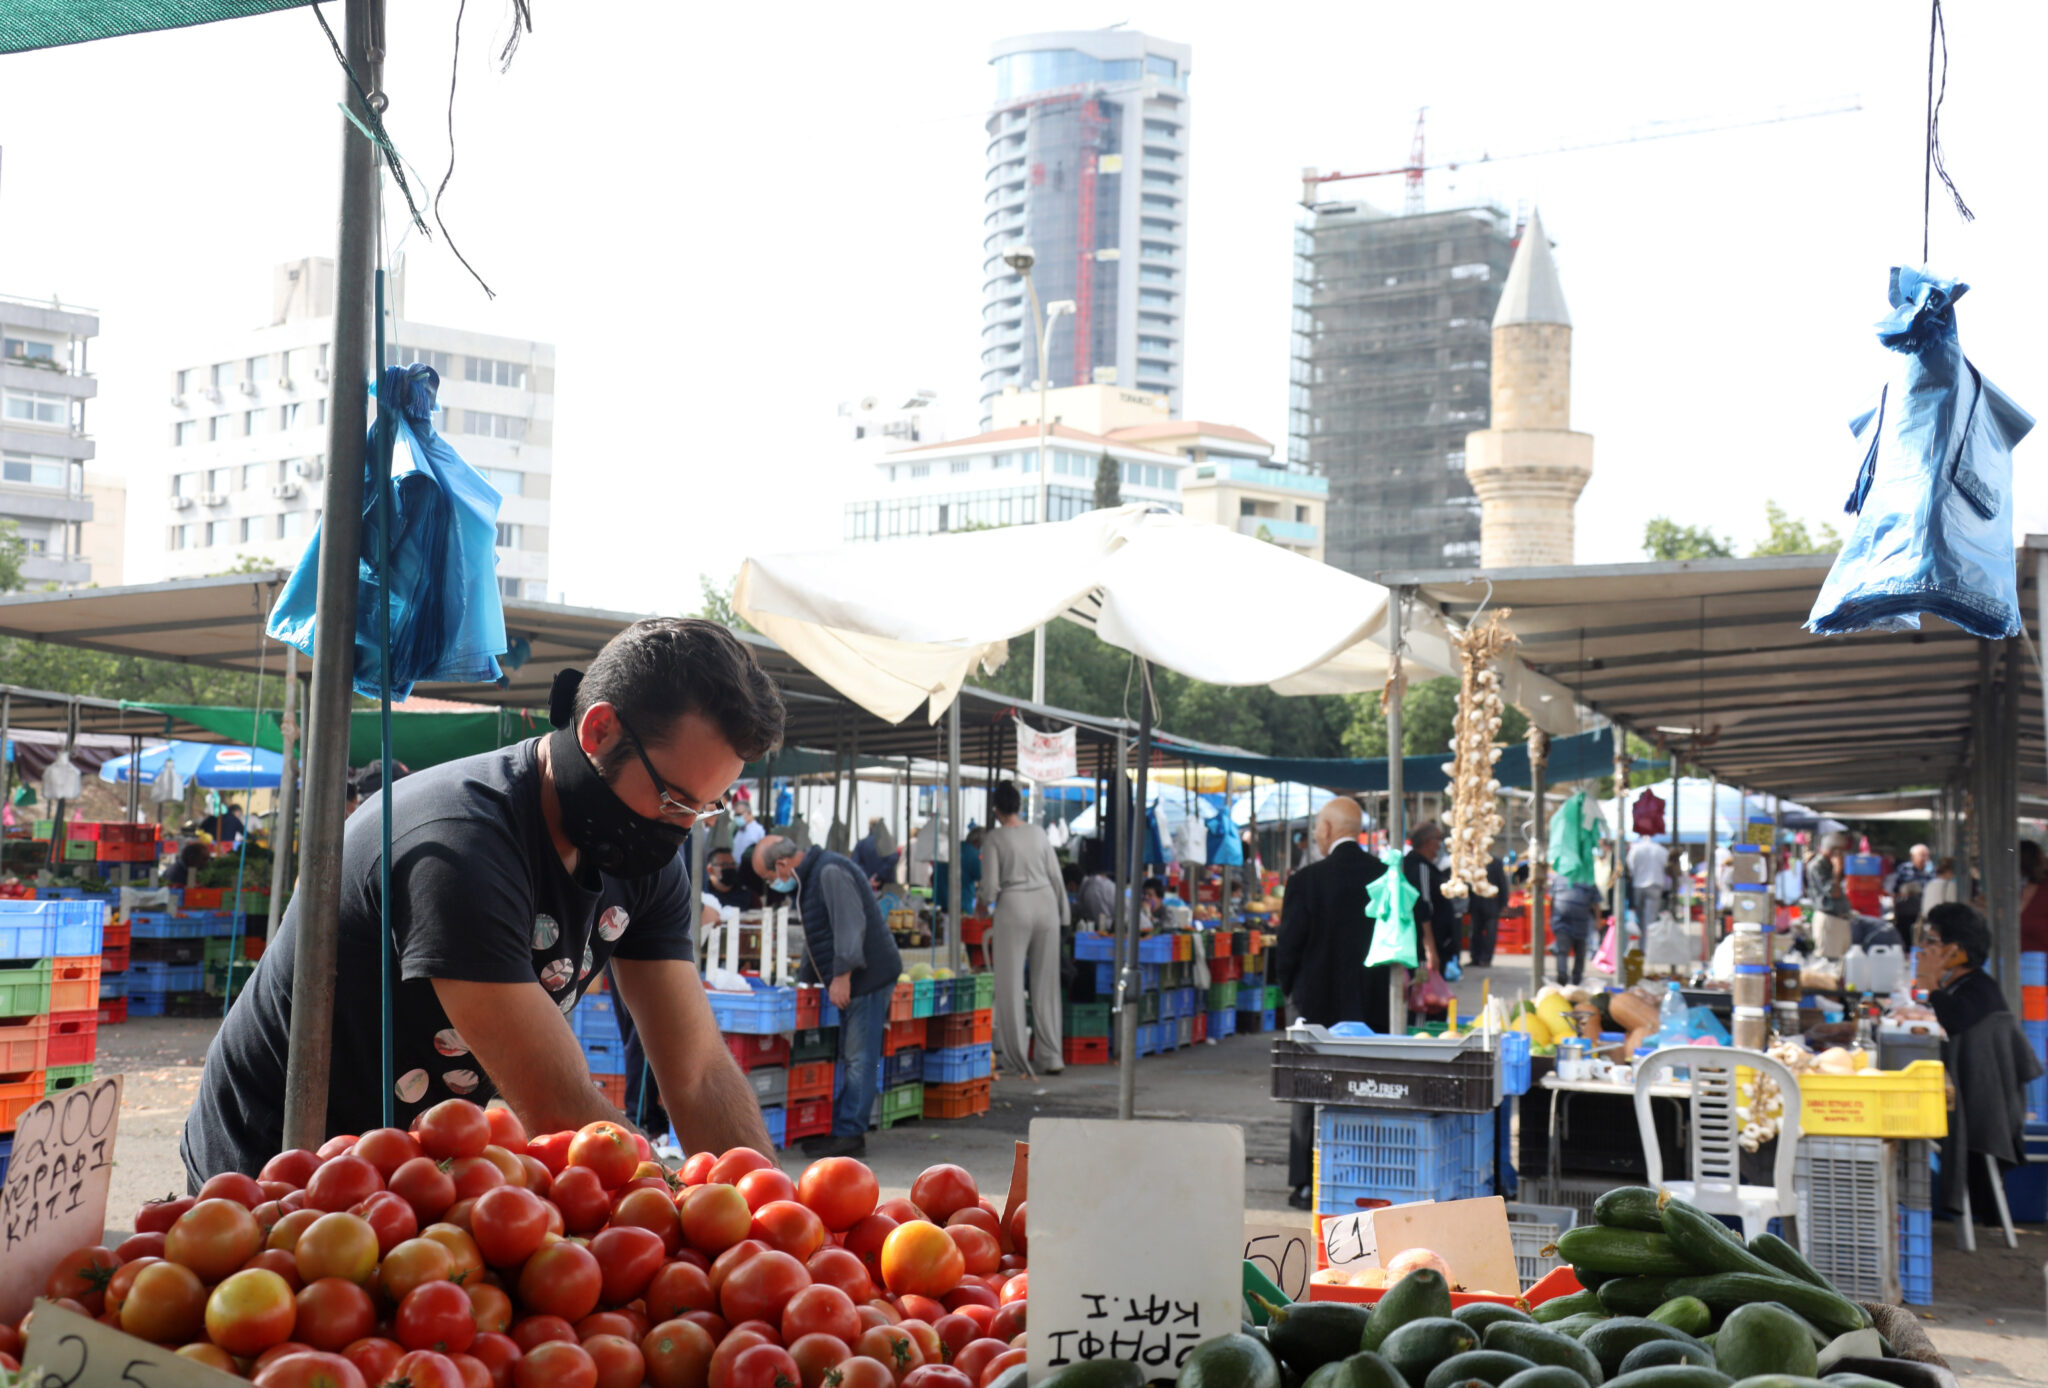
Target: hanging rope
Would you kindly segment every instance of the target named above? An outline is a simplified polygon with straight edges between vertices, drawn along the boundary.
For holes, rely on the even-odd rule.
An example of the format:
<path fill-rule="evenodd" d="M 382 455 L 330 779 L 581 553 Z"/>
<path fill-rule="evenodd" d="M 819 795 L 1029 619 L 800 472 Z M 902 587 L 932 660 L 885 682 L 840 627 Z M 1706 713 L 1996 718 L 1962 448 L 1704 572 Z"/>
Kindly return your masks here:
<path fill-rule="evenodd" d="M 454 111 L 459 65 L 461 27 L 467 0 L 460 0 L 456 21 L 447 115 L 449 143 L 449 160 L 447 169 L 435 193 L 433 204 L 434 217 L 451 251 L 482 288 L 488 298 L 495 299 L 495 293 L 468 261 L 447 231 L 439 210 L 441 199 L 452 177 L 455 165 Z M 516 48 L 518 29 L 515 21 L 512 43 L 506 54 L 508 63 L 511 49 Z M 523 12 L 525 0 L 515 0 L 515 5 Z"/>
<path fill-rule="evenodd" d="M 1922 264 L 1926 265 L 1929 255 L 1929 226 L 1931 219 L 1931 188 L 1933 178 L 1938 175 L 1949 193 L 1958 213 L 1965 222 L 1974 221 L 1974 214 L 1964 200 L 1945 167 L 1940 145 L 1939 114 L 1945 95 L 1948 60 L 1941 0 L 1931 0 L 1927 111 L 1923 176 L 1923 217 Z M 1936 86 L 1936 58 L 1938 48 L 1940 59 L 1940 84 Z"/>
<path fill-rule="evenodd" d="M 368 124 L 366 132 L 380 150 L 392 176 L 405 198 L 413 223 L 423 235 L 431 235 L 416 205 L 402 167 L 403 163 L 384 126 L 382 112 L 387 102 L 382 93 L 378 93 L 374 101 L 365 88 L 324 16 L 317 1 L 309 7 L 323 30 L 359 101 Z"/>

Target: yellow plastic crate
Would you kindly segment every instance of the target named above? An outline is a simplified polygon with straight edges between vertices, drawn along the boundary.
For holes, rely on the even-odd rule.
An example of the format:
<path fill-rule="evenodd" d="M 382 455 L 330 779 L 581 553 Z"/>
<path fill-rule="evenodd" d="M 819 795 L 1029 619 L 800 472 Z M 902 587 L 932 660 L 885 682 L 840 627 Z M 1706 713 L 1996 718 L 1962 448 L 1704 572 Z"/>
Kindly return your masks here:
<path fill-rule="evenodd" d="M 1945 1072 L 1942 1062 L 1922 1059 L 1899 1071 L 1866 1070 L 1852 1075 L 1833 1075 L 1810 1072 L 1799 1075 L 1802 1132 L 1838 1136 L 1861 1136 L 1905 1139 L 1940 1138 L 1948 1132 Z"/>

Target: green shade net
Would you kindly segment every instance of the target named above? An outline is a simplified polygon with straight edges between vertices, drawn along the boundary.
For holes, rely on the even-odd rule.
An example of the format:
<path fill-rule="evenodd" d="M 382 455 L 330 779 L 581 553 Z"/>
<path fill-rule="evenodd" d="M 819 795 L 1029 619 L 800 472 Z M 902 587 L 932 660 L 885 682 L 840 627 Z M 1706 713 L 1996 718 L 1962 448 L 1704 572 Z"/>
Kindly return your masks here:
<path fill-rule="evenodd" d="M 64 46 L 103 38 L 186 27 L 305 6 L 310 0 L 7 0 L 0 4 L 0 54 Z"/>

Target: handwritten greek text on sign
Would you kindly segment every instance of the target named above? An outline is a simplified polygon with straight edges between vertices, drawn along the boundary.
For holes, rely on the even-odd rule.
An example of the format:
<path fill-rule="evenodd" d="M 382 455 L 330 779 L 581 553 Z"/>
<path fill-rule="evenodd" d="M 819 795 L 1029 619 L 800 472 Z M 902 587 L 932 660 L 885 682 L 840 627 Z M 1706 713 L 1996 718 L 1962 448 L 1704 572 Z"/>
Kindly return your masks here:
<path fill-rule="evenodd" d="M 1017 732 L 1017 753 L 1019 774 L 1024 778 L 1040 784 L 1073 777 L 1077 769 L 1077 730 L 1071 727 L 1057 733 L 1042 733 L 1023 726 L 1020 721 Z"/>
<path fill-rule="evenodd" d="M 97 1244 L 102 1237 L 121 1092 L 119 1075 L 50 1096 L 31 1107 L 18 1120 L 4 1185 L 0 1187 L 0 1321 L 12 1323 L 25 1314 L 46 1282 L 53 1262 L 72 1249 Z"/>
<path fill-rule="evenodd" d="M 37 1301 L 29 1339 L 22 1356 L 21 1384 L 34 1388 L 234 1388 L 245 1381 L 45 1301 Z"/>
<path fill-rule="evenodd" d="M 1171 1378 L 1200 1341 L 1238 1328 L 1242 1314 L 1244 1140 L 1238 1128 L 1211 1124 L 1038 1119 L 1030 1127 L 1032 1295 L 1028 1372 L 1033 1382 L 1081 1359 L 1119 1359 L 1139 1364 L 1149 1378 Z"/>

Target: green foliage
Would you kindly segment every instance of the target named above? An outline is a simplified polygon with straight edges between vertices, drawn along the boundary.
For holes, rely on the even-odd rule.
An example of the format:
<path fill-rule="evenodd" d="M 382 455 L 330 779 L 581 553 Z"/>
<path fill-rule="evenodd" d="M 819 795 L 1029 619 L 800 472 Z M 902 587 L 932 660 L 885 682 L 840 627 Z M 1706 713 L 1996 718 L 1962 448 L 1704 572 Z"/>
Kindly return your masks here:
<path fill-rule="evenodd" d="M 731 602 L 732 580 L 722 586 L 716 585 L 707 575 L 699 574 L 701 605 L 695 616 L 720 623 L 735 631 L 751 632 L 755 629 L 738 615 Z"/>
<path fill-rule="evenodd" d="M 1453 676 L 1410 682 L 1401 703 L 1403 756 L 1448 754 L 1456 716 L 1459 681 Z M 1379 693 L 1351 696 L 1342 739 L 1346 755 L 1363 758 L 1382 758 L 1388 755 L 1386 719 Z M 1497 741 L 1504 745 L 1517 743 L 1527 736 L 1527 718 L 1517 709 L 1505 706 Z"/>
<path fill-rule="evenodd" d="M 1119 465 L 1109 453 L 1105 452 L 1099 457 L 1094 485 L 1094 509 L 1108 509 L 1122 505 Z"/>
<path fill-rule="evenodd" d="M 52 644 L 0 639 L 0 668 L 7 683 L 38 690 L 113 700 L 241 707 L 256 705 L 257 677 L 252 673 L 222 671 L 189 664 L 117 655 Z M 281 702 L 281 658 L 264 680 L 262 695 L 265 706 L 275 708 Z"/>
<path fill-rule="evenodd" d="M 1665 517 L 1652 517 L 1646 524 L 1643 543 L 1644 554 L 1651 560 L 1668 562 L 1685 560 L 1730 558 L 1735 556 L 1732 546 L 1704 527 L 1681 526 Z"/>
<path fill-rule="evenodd" d="M 1832 525 L 1824 523 L 1818 526 L 1817 533 L 1810 533 L 1805 522 L 1793 518 L 1774 501 L 1766 501 L 1767 537 L 1751 550 L 1752 557 L 1779 555 L 1800 555 L 1832 553 L 1839 550 L 1842 539 Z"/>
<path fill-rule="evenodd" d="M 0 519 L 0 593 L 16 592 L 21 586 L 22 565 L 26 552 L 26 542 L 20 537 L 18 525 L 11 519 Z"/>
<path fill-rule="evenodd" d="M 274 561 L 247 554 L 238 555 L 232 567 L 217 571 L 206 576 L 229 576 L 272 573 L 280 566 Z"/>

